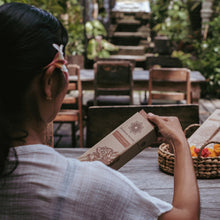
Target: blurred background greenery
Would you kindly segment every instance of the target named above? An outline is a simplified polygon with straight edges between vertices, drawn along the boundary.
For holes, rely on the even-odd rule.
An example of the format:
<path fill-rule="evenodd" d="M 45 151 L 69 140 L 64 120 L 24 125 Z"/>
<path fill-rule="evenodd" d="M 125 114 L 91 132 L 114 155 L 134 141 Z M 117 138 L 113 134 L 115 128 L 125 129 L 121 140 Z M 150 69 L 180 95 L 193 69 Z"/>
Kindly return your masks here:
<path fill-rule="evenodd" d="M 201 5 L 204 0 L 186 0 L 182 1 L 176 0 L 149 0 L 151 8 L 151 21 L 152 37 L 162 35 L 168 37 L 171 43 L 173 57 L 178 57 L 182 62 L 184 67 L 200 71 L 205 77 L 207 81 L 202 88 L 202 97 L 215 97 L 220 98 L 220 12 L 220 0 L 212 0 L 212 15 L 209 22 L 206 24 L 206 28 L 203 34 L 201 30 L 201 19 L 200 15 Z M 66 50 L 66 55 L 81 55 L 90 60 L 95 60 L 97 57 L 106 58 L 110 55 L 110 52 L 119 49 L 108 41 L 107 31 L 101 20 L 98 17 L 88 21 L 85 21 L 84 9 L 82 1 L 76 0 L 0 0 L 0 4 L 11 2 L 21 2 L 33 5 L 48 11 L 62 21 L 68 31 L 69 41 Z M 96 3 L 103 3 L 103 1 L 92 1 Z M 102 17 L 103 11 L 100 11 Z"/>

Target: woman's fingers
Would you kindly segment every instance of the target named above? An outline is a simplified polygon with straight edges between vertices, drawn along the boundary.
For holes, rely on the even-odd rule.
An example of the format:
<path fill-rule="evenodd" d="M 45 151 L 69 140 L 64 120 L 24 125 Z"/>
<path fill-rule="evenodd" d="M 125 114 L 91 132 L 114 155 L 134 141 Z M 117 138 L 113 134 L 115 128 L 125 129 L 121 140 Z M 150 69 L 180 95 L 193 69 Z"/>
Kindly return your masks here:
<path fill-rule="evenodd" d="M 178 139 L 184 137 L 185 139 L 185 136 L 182 130 L 181 124 L 180 123 L 177 117 L 167 117 L 155 115 L 151 113 L 148 114 L 148 119 L 154 124 L 156 125 L 159 131 L 158 132 L 158 137 L 162 136 L 166 142 L 170 142 L 170 140 L 173 140 Z"/>

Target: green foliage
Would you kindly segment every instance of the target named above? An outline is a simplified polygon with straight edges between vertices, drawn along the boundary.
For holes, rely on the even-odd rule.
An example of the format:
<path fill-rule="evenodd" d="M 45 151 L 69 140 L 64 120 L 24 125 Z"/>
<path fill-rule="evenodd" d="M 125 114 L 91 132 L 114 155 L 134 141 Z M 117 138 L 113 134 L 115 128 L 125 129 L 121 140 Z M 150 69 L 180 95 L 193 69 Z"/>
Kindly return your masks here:
<path fill-rule="evenodd" d="M 214 18 L 214 20 L 209 23 L 210 27 L 210 33 L 207 38 L 208 39 L 204 40 L 200 43 L 197 42 L 196 47 L 198 55 L 197 64 L 198 64 L 197 69 L 201 71 L 208 81 L 207 86 L 207 93 L 208 93 L 213 96 L 216 96 L 220 98 L 220 40 L 219 36 L 220 30 L 220 14 L 218 17 Z"/>
<path fill-rule="evenodd" d="M 84 25 L 79 25 L 71 23 L 71 24 L 68 25 L 68 33 L 69 41 L 67 45 L 67 51 L 66 49 L 67 55 L 77 55 L 75 54 L 81 55 L 83 54 L 85 50 L 84 45 Z"/>
<path fill-rule="evenodd" d="M 210 29 L 207 39 L 201 41 L 195 40 L 193 41 L 194 51 L 194 55 L 185 53 L 182 51 L 174 51 L 172 56 L 177 57 L 182 61 L 183 65 L 191 69 L 200 71 L 204 75 L 208 82 L 203 86 L 202 96 L 208 96 L 220 98 L 220 40 L 219 36 L 220 30 L 220 15 L 210 22 L 209 21 Z"/>
<path fill-rule="evenodd" d="M 220 13 L 220 1 L 218 0 L 213 0 L 213 8 L 212 6 L 213 10 L 213 18 L 217 17 Z"/>
<path fill-rule="evenodd" d="M 213 15 L 209 24 L 209 30 L 207 38 L 203 40 L 201 39 L 200 34 L 194 32 L 191 28 L 192 24 L 189 18 L 189 10 L 193 10 L 193 8 L 198 6 L 203 0 L 195 2 L 192 0 L 185 1 L 159 0 L 152 0 L 152 2 L 158 3 L 152 7 L 153 19 L 159 22 L 154 26 L 154 30 L 158 35 L 161 34 L 167 36 L 171 40 L 174 50 L 171 56 L 179 58 L 182 62 L 184 67 L 187 67 L 191 69 L 200 71 L 205 77 L 207 81 L 202 88 L 202 96 L 207 96 L 216 97 L 220 98 L 220 39 L 219 35 L 220 31 L 220 4 L 219 0 L 213 0 Z M 187 3 L 193 3 L 191 8 L 187 7 Z M 162 14 L 161 18 L 159 18 L 161 12 Z M 161 4 L 163 6 L 160 8 Z"/>
<path fill-rule="evenodd" d="M 179 59 L 179 61 L 180 59 L 184 67 L 187 67 L 194 70 L 196 68 L 194 64 L 195 61 L 191 53 L 184 53 L 184 52 L 180 50 L 178 51 L 174 50 L 171 55 L 173 57 L 175 57 Z"/>
<path fill-rule="evenodd" d="M 66 28 L 68 33 L 69 41 L 67 45 L 66 50 L 67 55 L 76 55 L 74 54 L 82 55 L 85 51 L 84 47 L 85 43 L 84 33 L 83 14 L 83 7 L 80 5 L 79 0 L 0 0 L 0 4 L 14 2 L 19 2 L 33 5 L 44 10 L 48 11 L 60 20 L 61 20 L 64 25 Z"/>
<path fill-rule="evenodd" d="M 4 0 L 1 2 L 6 3 L 15 2 L 24 3 L 28 4 L 33 5 L 44 10 L 46 10 L 53 14 L 54 16 L 58 17 L 60 13 L 63 13 L 64 11 L 63 7 L 60 4 L 59 6 L 59 1 L 55 0 Z"/>
<path fill-rule="evenodd" d="M 168 16 L 168 9 L 170 2 L 170 0 L 151 0 L 150 2 L 152 15 L 152 19 L 153 25 L 163 23 Z"/>
<path fill-rule="evenodd" d="M 86 26 L 85 24 L 86 30 L 86 34 L 88 39 L 93 38 L 98 36 L 102 36 L 106 37 L 107 35 L 107 33 L 104 26 L 103 25 L 99 20 L 94 20 L 86 22 Z"/>
<path fill-rule="evenodd" d="M 107 36 L 107 33 L 103 25 L 100 21 L 96 20 L 93 20 L 91 21 L 86 22 L 86 35 L 88 39 L 87 52 L 87 58 L 91 60 L 93 60 L 97 58 L 107 58 L 110 56 L 110 52 L 119 50 L 117 49 L 119 48 L 109 42 L 106 39 L 102 38 Z"/>
<path fill-rule="evenodd" d="M 153 29 L 159 35 L 164 35 L 168 37 L 175 45 L 173 45 L 177 47 L 184 42 L 185 43 L 189 41 L 189 31 L 190 27 L 189 22 L 189 18 L 188 11 L 186 5 L 183 1 L 170 1 L 170 3 L 166 14 L 165 15 L 167 16 L 162 22 L 155 25 Z M 166 1 L 166 4 L 168 4 L 168 1 Z"/>
<path fill-rule="evenodd" d="M 85 29 L 84 31 L 83 14 L 83 8 L 78 2 L 78 0 L 69 0 L 67 6 L 66 13 L 68 17 L 68 18 L 64 23 L 68 32 L 69 40 L 68 44 L 67 45 L 67 50 L 66 48 L 67 55 L 82 55 L 85 51 L 85 39 L 84 35 Z"/>

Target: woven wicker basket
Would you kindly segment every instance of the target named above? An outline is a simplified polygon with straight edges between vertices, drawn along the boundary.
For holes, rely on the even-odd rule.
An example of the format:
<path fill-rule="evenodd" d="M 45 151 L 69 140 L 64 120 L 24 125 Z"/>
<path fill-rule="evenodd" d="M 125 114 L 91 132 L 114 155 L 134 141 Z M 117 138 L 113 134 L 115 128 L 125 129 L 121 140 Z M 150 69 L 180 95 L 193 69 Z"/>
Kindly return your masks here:
<path fill-rule="evenodd" d="M 201 157 L 201 153 L 204 148 L 210 144 L 220 144 L 220 142 L 215 142 L 211 141 L 206 143 L 202 146 L 201 147 L 197 157 L 192 157 L 197 178 L 205 179 L 212 178 L 219 178 L 220 176 L 220 156 L 212 157 Z M 164 143 L 159 146 L 158 155 L 158 161 L 160 169 L 165 172 L 173 175 L 174 171 L 174 168 L 175 158 L 174 154 L 170 152 L 170 146 Z"/>

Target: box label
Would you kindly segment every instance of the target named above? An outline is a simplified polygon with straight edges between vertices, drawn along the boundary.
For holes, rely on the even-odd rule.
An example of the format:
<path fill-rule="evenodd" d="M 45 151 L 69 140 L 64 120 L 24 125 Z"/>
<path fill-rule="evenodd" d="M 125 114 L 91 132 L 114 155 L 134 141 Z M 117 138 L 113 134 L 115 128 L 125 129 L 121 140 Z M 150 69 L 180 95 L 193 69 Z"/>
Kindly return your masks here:
<path fill-rule="evenodd" d="M 126 148 L 130 146 L 131 145 L 127 140 L 119 131 L 115 131 L 114 133 L 113 131 L 113 135 L 122 145 L 123 146 Z"/>

